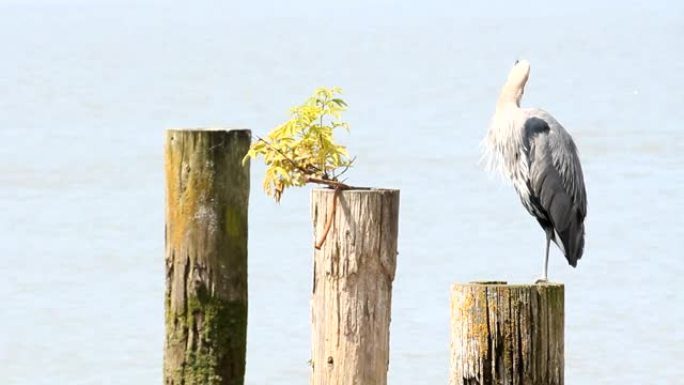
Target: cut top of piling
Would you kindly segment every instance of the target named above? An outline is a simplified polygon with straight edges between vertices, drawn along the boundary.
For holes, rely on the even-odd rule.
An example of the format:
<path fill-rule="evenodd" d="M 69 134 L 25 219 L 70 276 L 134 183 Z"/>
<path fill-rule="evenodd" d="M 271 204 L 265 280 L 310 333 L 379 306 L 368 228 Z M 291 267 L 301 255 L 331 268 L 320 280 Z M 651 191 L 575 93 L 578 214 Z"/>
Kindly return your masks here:
<path fill-rule="evenodd" d="M 210 132 L 222 131 L 231 132 L 238 132 L 251 133 L 251 129 L 240 128 L 236 128 L 214 127 L 190 127 L 188 128 L 167 128 L 166 132 L 184 132 L 188 131 L 197 132 L 201 132 L 205 131 Z"/>
<path fill-rule="evenodd" d="M 546 287 L 558 287 L 563 288 L 565 284 L 557 282 L 550 282 L 548 281 L 544 282 L 528 283 L 530 284 L 520 283 L 510 284 L 505 281 L 471 281 L 473 282 L 461 283 L 453 283 L 451 288 L 462 287 L 483 287 L 481 286 L 492 287 L 521 288 L 525 288 L 541 286 Z"/>
<path fill-rule="evenodd" d="M 399 192 L 399 189 L 386 188 L 364 187 L 353 186 L 347 189 L 341 190 L 338 192 L 345 193 L 373 194 L 395 194 Z M 329 193 L 333 193 L 336 189 L 332 188 L 319 187 L 312 190 L 312 195 L 314 192 Z"/>

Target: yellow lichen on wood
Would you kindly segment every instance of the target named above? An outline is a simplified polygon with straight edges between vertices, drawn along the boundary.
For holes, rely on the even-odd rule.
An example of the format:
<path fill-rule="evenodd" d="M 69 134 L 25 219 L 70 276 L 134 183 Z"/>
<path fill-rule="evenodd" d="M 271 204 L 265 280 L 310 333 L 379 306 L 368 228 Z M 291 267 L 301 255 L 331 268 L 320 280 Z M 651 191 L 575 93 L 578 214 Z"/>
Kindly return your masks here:
<path fill-rule="evenodd" d="M 204 170 L 202 158 L 207 150 L 207 142 L 203 141 L 201 136 L 189 136 L 179 137 L 182 132 L 168 131 L 167 136 L 167 148 L 165 152 L 165 169 L 167 177 L 167 199 L 179 205 L 167 206 L 167 214 L 168 222 L 172 224 L 171 233 L 167 235 L 173 243 L 181 242 L 187 235 L 187 230 L 192 229 L 192 224 L 187 222 L 197 220 L 200 205 L 204 204 L 207 199 L 206 192 L 211 189 L 212 182 L 211 170 Z"/>

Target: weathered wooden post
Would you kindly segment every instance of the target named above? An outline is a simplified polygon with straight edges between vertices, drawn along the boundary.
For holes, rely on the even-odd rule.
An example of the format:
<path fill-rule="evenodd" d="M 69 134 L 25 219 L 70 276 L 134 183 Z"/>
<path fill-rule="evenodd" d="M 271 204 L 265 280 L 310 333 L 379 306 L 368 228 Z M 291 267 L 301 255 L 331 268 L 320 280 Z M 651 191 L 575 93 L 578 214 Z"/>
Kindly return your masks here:
<path fill-rule="evenodd" d="M 554 283 L 531 285 L 508 285 L 504 282 L 484 282 L 465 284 L 454 284 L 451 289 L 451 358 L 450 385 L 562 385 L 564 381 L 564 285 Z"/>
<path fill-rule="evenodd" d="M 391 313 L 391 291 L 396 268 L 399 198 L 399 190 L 368 189 L 364 190 L 345 190 L 337 193 L 337 204 L 332 204 L 334 190 L 316 189 L 312 192 L 312 211 L 315 240 L 324 232 L 330 210 L 334 210 L 333 222 L 322 247 L 314 252 L 314 267 L 312 305 L 312 385 L 386 385 L 389 359 L 389 328 Z"/>
<path fill-rule="evenodd" d="M 247 234 L 249 186 L 249 164 L 243 166 L 241 162 L 250 145 L 251 135 L 249 130 L 167 130 L 165 146 L 166 203 L 165 260 L 166 266 L 164 380 L 165 385 L 217 384 L 226 385 L 244 384 L 247 318 Z"/>

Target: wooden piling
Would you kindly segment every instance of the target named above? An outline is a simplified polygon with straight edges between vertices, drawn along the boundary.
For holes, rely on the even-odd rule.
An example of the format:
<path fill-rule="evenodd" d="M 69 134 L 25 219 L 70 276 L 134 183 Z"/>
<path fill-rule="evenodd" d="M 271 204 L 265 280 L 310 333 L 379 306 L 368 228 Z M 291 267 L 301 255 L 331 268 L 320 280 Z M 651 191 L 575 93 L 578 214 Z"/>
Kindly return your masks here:
<path fill-rule="evenodd" d="M 213 130 L 167 130 L 165 145 L 166 203 L 165 259 L 166 275 L 165 310 L 164 384 L 169 385 L 217 384 L 224 385 L 242 385 L 244 381 L 247 319 L 247 233 L 249 182 L 249 164 L 243 166 L 241 162 L 250 145 L 250 130 Z"/>
<path fill-rule="evenodd" d="M 564 285 L 554 283 L 531 285 L 508 285 L 504 282 L 482 282 L 484 283 L 454 284 L 451 289 L 451 356 L 450 385 L 562 385 L 564 380 Z"/>
<path fill-rule="evenodd" d="M 314 251 L 314 267 L 312 305 L 312 372 L 311 385 L 386 385 L 389 360 L 389 330 L 391 311 L 392 283 L 395 275 L 397 250 L 399 190 L 347 190 L 338 192 L 338 199 L 331 228 L 320 249 Z M 312 211 L 315 241 L 323 233 L 328 215 L 332 207 L 333 190 L 317 189 L 312 191 Z"/>

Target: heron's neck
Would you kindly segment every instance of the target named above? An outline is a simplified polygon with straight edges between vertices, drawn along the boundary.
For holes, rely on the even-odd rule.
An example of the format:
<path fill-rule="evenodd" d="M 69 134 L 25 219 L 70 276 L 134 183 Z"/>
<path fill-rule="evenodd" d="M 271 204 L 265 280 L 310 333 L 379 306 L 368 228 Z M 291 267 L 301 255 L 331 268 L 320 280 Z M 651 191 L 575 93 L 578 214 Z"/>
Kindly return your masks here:
<path fill-rule="evenodd" d="M 497 110 L 502 110 L 510 108 L 520 108 L 520 101 L 522 94 L 522 90 L 517 87 L 513 87 L 506 83 L 501 91 L 499 97 L 497 101 Z"/>

